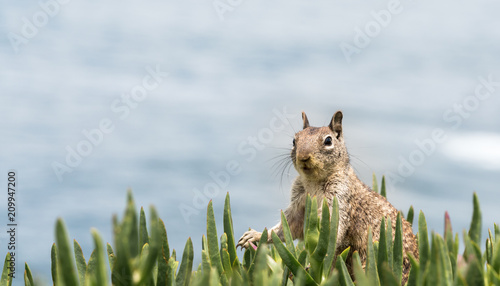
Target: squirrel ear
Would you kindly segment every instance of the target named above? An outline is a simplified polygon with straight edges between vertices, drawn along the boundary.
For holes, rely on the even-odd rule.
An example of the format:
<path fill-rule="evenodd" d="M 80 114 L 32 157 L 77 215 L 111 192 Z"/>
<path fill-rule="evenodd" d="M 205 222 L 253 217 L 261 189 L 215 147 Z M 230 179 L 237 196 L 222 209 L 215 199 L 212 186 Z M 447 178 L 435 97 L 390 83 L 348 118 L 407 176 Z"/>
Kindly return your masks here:
<path fill-rule="evenodd" d="M 331 122 L 329 126 L 329 127 L 332 131 L 336 133 L 336 136 L 338 140 L 342 135 L 342 123 L 343 115 L 341 111 L 337 111 L 332 118 Z"/>
<path fill-rule="evenodd" d="M 309 127 L 309 122 L 307 117 L 305 113 L 306 112 L 302 112 L 303 125 L 303 129 L 307 129 L 305 128 Z"/>

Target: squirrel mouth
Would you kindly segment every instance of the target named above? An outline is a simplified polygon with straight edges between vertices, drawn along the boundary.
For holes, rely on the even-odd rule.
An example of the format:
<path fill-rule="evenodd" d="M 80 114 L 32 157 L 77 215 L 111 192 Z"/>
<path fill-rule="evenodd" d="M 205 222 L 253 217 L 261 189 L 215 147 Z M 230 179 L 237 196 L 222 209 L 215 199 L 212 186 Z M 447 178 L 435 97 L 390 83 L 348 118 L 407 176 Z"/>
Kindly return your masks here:
<path fill-rule="evenodd" d="M 306 161 L 297 161 L 296 164 L 296 169 L 297 171 L 305 176 L 311 176 L 315 177 L 319 175 L 322 165 L 318 165 L 317 163 L 312 160 L 308 160 Z"/>
<path fill-rule="evenodd" d="M 303 163 L 301 164 L 300 164 L 299 168 L 305 173 L 311 173 L 313 171 L 313 167 L 306 165 L 308 164 Z"/>

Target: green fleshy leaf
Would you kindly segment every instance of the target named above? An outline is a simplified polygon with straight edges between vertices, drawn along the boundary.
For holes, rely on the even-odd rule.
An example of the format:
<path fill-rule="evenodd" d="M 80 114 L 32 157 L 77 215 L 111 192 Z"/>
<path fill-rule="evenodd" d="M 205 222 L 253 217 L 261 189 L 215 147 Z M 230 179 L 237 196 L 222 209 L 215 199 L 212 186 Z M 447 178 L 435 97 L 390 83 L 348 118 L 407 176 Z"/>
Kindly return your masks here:
<path fill-rule="evenodd" d="M 481 251 L 478 245 L 466 234 L 465 229 L 463 234 L 465 247 L 464 255 L 463 255 L 466 261 L 470 261 L 473 257 L 477 258 L 481 261 L 482 255 Z"/>
<path fill-rule="evenodd" d="M 154 275 L 153 270 L 155 268 L 157 260 L 161 250 L 161 232 L 157 213 L 155 207 L 150 207 L 150 225 L 151 239 L 149 239 L 149 243 L 144 244 L 144 246 L 148 245 L 147 249 L 148 249 L 147 253 L 141 253 L 139 273 L 140 273 L 140 277 L 138 280 L 138 285 L 149 285 L 153 284 L 154 279 Z"/>
<path fill-rule="evenodd" d="M 485 247 L 485 253 L 486 263 L 488 264 L 492 264 L 493 256 L 493 249 L 492 234 L 490 229 L 488 229 L 488 232 L 489 236 L 486 240 Z"/>
<path fill-rule="evenodd" d="M 414 215 L 414 210 L 413 206 L 410 206 L 410 207 L 408 211 L 406 220 L 412 225 L 413 225 Z"/>
<path fill-rule="evenodd" d="M 248 250 L 250 259 L 250 263 L 248 264 L 248 268 L 249 270 L 252 265 L 252 263 L 253 263 L 256 256 L 256 251 L 253 247 L 250 247 L 246 250 Z"/>
<path fill-rule="evenodd" d="M 369 227 L 368 232 L 368 238 L 367 257 L 365 270 L 367 278 L 371 281 L 373 285 L 380 286 L 380 282 L 377 267 L 376 256 L 374 247 L 371 227 Z"/>
<path fill-rule="evenodd" d="M 387 217 L 386 236 L 386 242 L 388 258 L 388 264 L 392 271 L 393 268 L 393 258 L 394 260 L 393 245 L 392 226 L 392 222 L 390 217 Z M 399 211 L 398 214 L 399 216 Z"/>
<path fill-rule="evenodd" d="M 229 193 L 226 194 L 226 195 L 224 207 L 223 224 L 224 228 L 224 232 L 226 233 L 227 237 L 228 248 L 227 250 L 229 254 L 231 264 L 238 259 L 236 252 L 236 248 L 233 228 L 232 213 L 231 215 L 230 200 Z"/>
<path fill-rule="evenodd" d="M 373 173 L 372 180 L 372 187 L 373 191 L 377 193 L 379 192 L 378 187 L 377 179 L 375 173 Z"/>
<path fill-rule="evenodd" d="M 402 226 L 402 217 L 401 213 L 398 213 L 396 224 L 395 234 L 393 248 L 393 271 L 398 281 L 401 282 L 402 278 L 403 264 L 403 249 Z"/>
<path fill-rule="evenodd" d="M 295 257 L 285 246 L 274 232 L 271 233 L 273 243 L 283 260 L 283 261 L 295 276 L 303 275 L 307 284 L 317 285 L 317 284 L 311 276 L 306 272 L 304 268 Z"/>
<path fill-rule="evenodd" d="M 456 269 L 456 265 L 458 252 L 455 251 L 455 243 L 453 238 L 453 234 L 451 220 L 449 216 L 448 212 L 445 212 L 445 226 L 444 237 L 446 245 L 449 258 L 451 263 L 453 277 L 455 275 Z"/>
<path fill-rule="evenodd" d="M 455 281 L 455 286 L 468 286 L 467 282 L 463 275 L 461 274 L 463 273 L 457 272 L 457 277 Z"/>
<path fill-rule="evenodd" d="M 296 256 L 295 246 L 294 245 L 293 241 L 293 237 L 290 230 L 286 217 L 283 212 L 282 210 L 281 212 L 281 221 L 284 237 L 287 249 L 295 256 Z"/>
<path fill-rule="evenodd" d="M 164 222 L 160 219 L 158 219 L 158 226 L 161 245 L 161 250 L 158 256 L 157 267 L 157 282 L 156 286 L 167 286 L 167 282 L 168 260 L 170 256 L 170 252 L 168 242 L 167 234 Z"/>
<path fill-rule="evenodd" d="M 473 215 L 468 235 L 472 240 L 474 242 L 478 245 L 482 244 L 481 243 L 481 235 L 482 221 L 482 217 L 479 202 L 477 195 L 477 193 L 473 193 Z"/>
<path fill-rule="evenodd" d="M 147 243 L 149 243 L 149 237 L 147 229 L 146 218 L 145 214 L 144 209 L 142 206 L 140 210 L 139 225 L 139 247 L 141 248 Z"/>
<path fill-rule="evenodd" d="M 419 218 L 418 245 L 419 249 L 420 271 L 421 271 L 420 275 L 422 275 L 426 269 L 427 261 L 429 260 L 430 252 L 428 236 L 426 220 L 424 215 L 422 211 L 420 211 Z"/>
<path fill-rule="evenodd" d="M 342 252 L 340 255 L 341 259 L 344 260 L 345 263 L 347 260 L 347 258 L 349 254 L 351 248 L 350 246 L 348 247 L 344 250 Z"/>
<path fill-rule="evenodd" d="M 333 271 L 331 275 L 320 285 L 323 286 L 335 286 L 340 285 L 339 280 L 339 274 L 337 270 L 335 269 L 333 269 Z M 362 285 L 364 286 L 364 284 L 360 284 L 358 285 Z M 301 284 L 296 284 L 299 285 Z"/>
<path fill-rule="evenodd" d="M 78 285 L 85 285 L 85 279 L 87 266 L 85 256 L 84 258 L 83 252 L 79 243 L 75 240 L 74 239 L 73 244 L 75 258 L 78 274 L 80 284 Z"/>
<path fill-rule="evenodd" d="M 86 284 L 89 285 L 97 285 L 95 281 L 95 277 L 97 265 L 96 259 L 97 260 L 95 248 L 94 251 L 92 251 L 91 255 L 87 264 L 85 276 Z"/>
<path fill-rule="evenodd" d="M 254 272 L 257 260 L 257 258 L 260 252 L 268 246 L 266 246 L 268 239 L 268 233 L 267 228 L 265 228 L 262 233 L 259 244 L 258 244 L 256 252 L 254 256 L 253 255 L 254 258 L 250 266 L 248 273 L 250 277 L 253 277 Z"/>
<path fill-rule="evenodd" d="M 91 276 L 95 278 L 95 285 L 107 285 L 106 269 L 105 260 L 105 253 L 102 239 L 100 235 L 96 229 L 92 229 L 91 231 L 94 242 L 95 251 L 93 252 L 94 256 L 94 272 L 95 274 Z M 90 260 L 89 263 L 90 266 Z"/>
<path fill-rule="evenodd" d="M 226 233 L 223 233 L 220 237 L 219 242 L 220 240 L 220 248 L 221 260 L 222 258 L 222 250 L 225 249 L 226 249 L 226 252 L 228 247 L 227 241 L 227 237 Z"/>
<path fill-rule="evenodd" d="M 500 229 L 499 225 L 495 223 L 494 225 L 495 235 L 495 239 L 496 241 L 500 240 Z"/>
<path fill-rule="evenodd" d="M 117 216 L 113 216 L 114 235 L 115 247 L 114 252 L 113 265 L 111 275 L 112 284 L 119 286 L 127 286 L 132 285 L 132 270 L 130 252 L 133 247 L 131 249 L 130 243 L 134 243 L 136 248 L 138 244 L 137 232 L 132 231 L 133 228 L 137 229 L 137 225 L 133 226 L 134 221 L 133 217 L 136 216 L 132 213 L 134 210 L 134 205 L 130 191 L 127 195 L 127 205 L 124 217 L 121 223 L 118 220 Z M 136 219 L 134 223 L 138 223 Z M 109 251 L 108 253 L 108 259 L 109 257 Z"/>
<path fill-rule="evenodd" d="M 331 268 L 332 270 L 333 262 L 335 258 L 336 245 L 339 221 L 339 209 L 338 200 L 336 195 L 333 200 L 332 211 L 330 221 L 330 228 L 329 243 L 327 253 L 324 260 L 323 275 L 328 278 Z"/>
<path fill-rule="evenodd" d="M 359 285 L 367 286 L 372 285 L 370 281 L 366 275 L 364 270 L 363 269 L 360 257 L 358 251 L 353 252 L 353 270 L 356 282 Z"/>
<path fill-rule="evenodd" d="M 202 267 L 202 271 L 205 273 L 209 273 L 212 267 L 211 266 L 210 258 L 208 252 L 208 250 L 202 250 L 202 261 L 201 265 Z"/>
<path fill-rule="evenodd" d="M 320 224 L 320 231 L 317 245 L 315 249 L 310 258 L 311 268 L 310 274 L 315 280 L 318 284 L 321 280 L 321 277 L 323 273 L 323 261 L 327 252 L 329 243 L 330 229 L 330 216 L 329 207 L 326 199 L 324 199 L 322 206 L 322 216 Z"/>
<path fill-rule="evenodd" d="M 306 261 L 308 256 L 307 250 L 303 249 L 298 256 L 297 260 L 304 268 L 308 265 L 306 265 Z"/>
<path fill-rule="evenodd" d="M 494 286 L 500 285 L 500 275 L 496 272 L 495 271 L 491 266 L 492 265 L 487 265 L 487 275 L 490 285 L 496 285 Z"/>
<path fill-rule="evenodd" d="M 207 233 L 208 251 L 212 265 L 215 266 L 220 276 L 223 272 L 223 267 L 220 255 L 218 244 L 218 238 L 213 208 L 212 201 L 210 201 L 208 205 L 207 212 Z"/>
<path fill-rule="evenodd" d="M 171 258 L 170 256 L 167 266 L 168 267 L 167 274 L 167 285 L 170 286 L 176 286 L 175 279 L 176 281 L 176 274 L 175 272 L 179 263 L 177 262 L 173 256 Z M 212 270 L 216 271 L 218 270 L 214 269 Z"/>
<path fill-rule="evenodd" d="M 382 266 L 384 262 L 387 263 L 388 261 L 388 251 L 386 233 L 386 228 L 385 217 L 382 217 L 381 223 L 380 226 L 380 230 L 379 247 L 377 261 L 377 267 L 379 275 L 380 277 L 382 274 Z"/>
<path fill-rule="evenodd" d="M 58 278 L 57 271 L 58 273 L 57 264 L 57 248 L 55 243 L 53 243 L 51 250 L 51 273 L 53 284 L 54 285 L 58 285 Z"/>
<path fill-rule="evenodd" d="M 415 259 L 411 253 L 409 255 L 408 253 L 409 260 L 410 258 L 411 267 L 408 280 L 406 285 L 408 286 L 412 286 L 421 285 L 422 278 L 420 270 L 420 266 L 419 262 Z"/>
<path fill-rule="evenodd" d="M 459 245 L 459 236 L 457 232 L 455 235 L 455 237 L 453 245 L 453 252 L 452 256 L 455 258 L 453 259 L 455 263 L 456 263 L 458 255 Z"/>
<path fill-rule="evenodd" d="M 336 268 L 339 272 L 339 279 L 340 285 L 345 286 L 354 286 L 354 284 L 350 276 L 344 261 L 343 259 L 337 259 L 336 264 Z"/>
<path fill-rule="evenodd" d="M 0 285 L 11 285 L 12 283 L 13 278 L 9 267 L 10 265 L 11 257 L 10 252 L 7 252 L 6 259 L 5 257 L 4 264 L 2 274 L 0 280 Z"/>
<path fill-rule="evenodd" d="M 137 257 L 140 253 L 140 249 L 142 249 L 142 246 L 139 246 L 139 237 L 138 220 L 135 205 L 132 194 L 131 190 L 129 190 L 127 196 L 127 206 L 122 226 L 125 231 L 126 236 L 121 237 L 127 240 L 128 252 L 131 258 Z"/>
<path fill-rule="evenodd" d="M 256 257 L 254 263 L 255 267 L 253 273 L 248 272 L 251 275 L 249 276 L 253 278 L 254 285 L 268 285 L 269 281 L 268 280 L 268 272 L 267 257 L 268 249 L 267 247 L 263 247 L 259 249 L 258 249 Z M 259 247 L 262 245 L 260 242 Z"/>
<path fill-rule="evenodd" d="M 224 271 L 224 272 L 228 278 L 228 279 L 231 278 L 233 268 L 230 261 L 230 256 L 228 251 L 225 248 L 221 250 L 221 257 L 223 265 Z"/>
<path fill-rule="evenodd" d="M 431 233 L 431 241 L 432 241 L 430 253 L 429 266 L 427 270 L 428 271 L 428 275 L 426 276 L 426 280 L 425 280 L 428 285 L 441 285 L 442 281 L 442 270 L 441 265 L 439 261 L 440 258 L 439 255 L 440 252 L 438 248 L 437 250 L 438 244 L 436 240 L 436 235 L 433 233 Z"/>
<path fill-rule="evenodd" d="M 110 269 L 112 270 L 114 267 L 115 262 L 115 258 L 112 246 L 111 246 L 108 242 L 106 246 L 107 248 L 107 252 L 109 264 Z"/>
<path fill-rule="evenodd" d="M 318 223 L 319 220 L 317 211 L 318 209 L 316 196 L 311 199 L 310 207 L 310 211 L 306 225 L 306 232 L 304 238 L 305 244 L 309 254 L 313 253 L 318 243 L 319 236 Z"/>
<path fill-rule="evenodd" d="M 142 248 L 139 258 L 139 267 L 135 267 L 132 269 L 133 273 L 132 280 L 133 278 L 133 284 L 136 285 L 152 286 L 154 285 L 153 276 L 151 272 L 147 270 L 148 261 L 150 256 L 150 247 L 149 243 L 146 243 Z"/>
<path fill-rule="evenodd" d="M 33 279 L 32 275 L 31 270 L 28 265 L 29 264 L 25 263 L 25 271 L 24 276 L 25 286 L 33 286 L 35 285 Z"/>
<path fill-rule="evenodd" d="M 493 254 L 492 255 L 492 261 L 491 265 L 494 270 L 498 273 L 500 274 L 500 237 L 497 238 L 492 250 Z"/>
<path fill-rule="evenodd" d="M 281 285 L 284 286 L 286 286 L 288 284 L 289 278 L 290 273 L 291 273 L 288 267 L 285 264 L 283 273 L 282 277 L 282 281 L 281 279 L 282 282 Z"/>
<path fill-rule="evenodd" d="M 33 281 L 33 275 L 31 274 L 31 270 L 27 263 L 25 261 L 24 266 L 24 282 L 25 286 L 32 285 L 30 286 L 34 286 L 35 284 Z"/>
<path fill-rule="evenodd" d="M 62 219 L 58 219 L 56 223 L 56 238 L 57 256 L 58 260 L 57 266 L 60 271 L 58 271 L 64 284 L 69 285 L 78 285 L 78 280 L 76 270 L 74 265 L 74 261 L 73 255 L 69 241 L 67 231 Z"/>
<path fill-rule="evenodd" d="M 380 271 L 380 279 L 381 285 L 388 286 L 397 286 L 401 285 L 400 283 L 394 275 L 388 263 L 387 262 L 383 262 L 381 266 L 382 271 L 378 270 Z"/>
<path fill-rule="evenodd" d="M 480 263 L 480 260 L 475 257 L 471 257 L 473 258 L 468 261 L 469 263 L 465 278 L 467 282 L 467 285 L 481 286 L 485 285 L 484 283 L 483 268 Z"/>
<path fill-rule="evenodd" d="M 320 224 L 320 232 L 317 246 L 312 255 L 312 258 L 319 262 L 322 262 L 324 258 L 327 253 L 329 241 L 330 231 L 330 216 L 329 207 L 326 199 L 324 198 L 322 208 L 322 216 Z"/>
<path fill-rule="evenodd" d="M 445 243 L 444 239 L 437 234 L 436 233 L 435 237 L 435 239 L 439 253 L 440 273 L 442 285 L 447 285 L 451 286 L 453 283 L 453 271 L 451 263 L 449 257 L 448 250 Z"/>
<path fill-rule="evenodd" d="M 180 286 L 183 285 L 189 285 L 189 280 L 191 275 L 193 263 L 194 254 L 192 241 L 191 238 L 188 238 L 187 242 L 186 242 L 181 262 L 176 278 L 176 285 Z"/>
<path fill-rule="evenodd" d="M 448 251 L 452 251 L 453 237 L 453 233 L 452 229 L 451 220 L 447 211 L 445 213 L 445 220 L 444 225 L 445 223 L 444 237 L 446 241 L 448 249 Z"/>
<path fill-rule="evenodd" d="M 216 268 L 212 268 L 210 273 L 209 286 L 219 286 L 221 283 L 219 279 L 219 274 Z"/>
<path fill-rule="evenodd" d="M 387 198 L 386 189 L 385 176 L 383 176 L 381 182 L 381 187 L 380 194 L 385 198 Z"/>

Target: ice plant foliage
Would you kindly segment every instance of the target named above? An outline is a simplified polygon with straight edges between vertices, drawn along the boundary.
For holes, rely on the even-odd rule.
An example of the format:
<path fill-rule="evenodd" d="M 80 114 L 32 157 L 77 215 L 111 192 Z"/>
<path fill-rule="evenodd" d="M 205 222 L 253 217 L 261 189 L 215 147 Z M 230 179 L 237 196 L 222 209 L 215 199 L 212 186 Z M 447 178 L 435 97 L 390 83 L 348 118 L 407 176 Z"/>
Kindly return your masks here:
<path fill-rule="evenodd" d="M 97 285 L 101 286 L 112 285 L 124 286 L 141 285 L 153 286 L 196 285 L 357 285 L 366 286 L 401 285 L 403 256 L 401 213 L 397 216 L 396 229 L 393 237 L 391 223 L 382 218 L 379 241 L 373 242 L 369 231 L 366 262 L 363 266 L 358 252 L 349 254 L 350 248 L 336 253 L 336 240 L 339 216 L 337 199 L 330 210 L 326 201 L 319 202 L 313 197 L 307 197 L 303 241 L 293 241 L 285 216 L 281 215 L 284 234 L 284 242 L 274 233 L 270 233 L 272 243 L 262 243 L 246 249 L 240 261 L 237 255 L 230 204 L 229 193 L 226 197 L 223 215 L 223 234 L 218 236 L 212 202 L 208 203 L 206 235 L 202 237 L 201 264 L 193 265 L 194 252 L 191 238 L 187 239 L 182 256 L 177 257 L 176 250 L 170 250 L 165 225 L 158 217 L 154 207 L 150 208 L 149 225 L 143 208 L 137 213 L 132 195 L 129 191 L 126 210 L 121 222 L 115 215 L 113 219 L 114 244 L 104 244 L 97 230 L 91 230 L 95 248 L 88 260 L 84 257 L 81 247 L 75 239 L 71 244 L 63 219 L 57 220 L 55 230 L 55 242 L 52 247 L 51 258 L 52 281 L 54 285 Z M 445 213 L 445 227 L 443 236 L 433 232 L 429 237 L 424 213 L 420 212 L 418 219 L 418 233 L 419 261 L 409 254 L 412 266 L 406 286 L 434 285 L 500 285 L 500 228 L 495 224 L 485 242 L 481 241 L 481 214 L 478 197 L 474 193 L 472 219 L 469 231 L 464 231 L 462 237 L 466 249 L 459 255 L 459 233 L 453 234 L 449 214 Z M 0 282 L 0 286 L 12 284 L 12 278 L 9 274 L 9 254 L 7 254 Z M 29 266 L 25 264 L 24 281 L 27 286 L 36 285 Z M 407 220 L 413 224 L 413 207 L 407 213 Z M 267 241 L 268 231 L 263 231 L 261 241 Z M 385 185 L 383 180 L 379 191 L 385 195 Z M 322 203 L 322 213 L 317 216 L 318 203 Z M 379 190 L 374 176 L 374 192 Z M 351 274 L 347 265 L 351 265 Z"/>

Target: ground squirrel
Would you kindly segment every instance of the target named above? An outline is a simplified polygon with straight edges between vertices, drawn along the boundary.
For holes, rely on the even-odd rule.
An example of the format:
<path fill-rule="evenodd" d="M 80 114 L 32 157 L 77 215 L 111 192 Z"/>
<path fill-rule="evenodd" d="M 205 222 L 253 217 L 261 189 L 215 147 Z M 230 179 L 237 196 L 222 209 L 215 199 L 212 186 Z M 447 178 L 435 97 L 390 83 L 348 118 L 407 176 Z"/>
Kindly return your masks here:
<path fill-rule="evenodd" d="M 302 112 L 303 124 L 303 129 L 295 134 L 291 154 L 291 160 L 299 175 L 294 181 L 291 192 L 291 201 L 289 206 L 284 212 L 294 239 L 303 239 L 303 228 L 306 197 L 308 193 L 312 196 L 316 196 L 319 205 L 318 213 L 321 213 L 321 203 L 325 197 L 331 209 L 334 197 L 337 197 L 339 206 L 339 223 L 336 254 L 351 246 L 351 254 L 355 251 L 359 252 L 363 265 L 366 261 L 368 230 L 369 226 L 373 232 L 373 241 L 378 241 L 381 221 L 382 217 L 390 217 L 392 224 L 392 233 L 394 237 L 398 211 L 384 197 L 373 191 L 358 178 L 349 162 L 349 155 L 345 146 L 342 128 L 343 115 L 341 111 L 336 111 L 328 127 L 311 127 L 306 114 Z M 404 259 L 403 264 L 403 285 L 409 276 L 410 264 L 409 259 L 406 253 L 410 253 L 418 260 L 418 249 L 416 239 L 410 223 L 402 219 Z M 247 248 L 250 242 L 256 242 L 260 240 L 261 234 L 253 229 L 244 233 L 238 242 L 238 246 Z M 282 226 L 280 222 L 269 231 L 273 231 L 284 241 Z M 349 258 L 347 262 L 348 267 L 352 264 Z"/>

